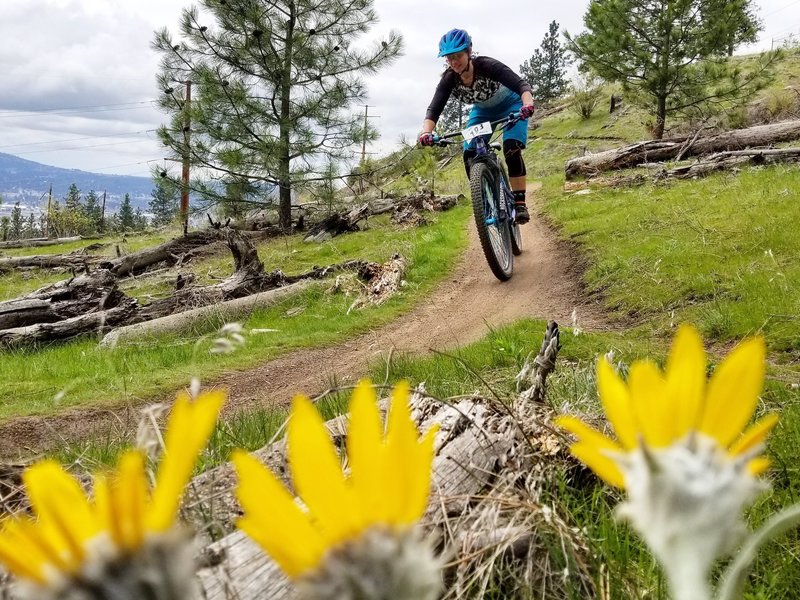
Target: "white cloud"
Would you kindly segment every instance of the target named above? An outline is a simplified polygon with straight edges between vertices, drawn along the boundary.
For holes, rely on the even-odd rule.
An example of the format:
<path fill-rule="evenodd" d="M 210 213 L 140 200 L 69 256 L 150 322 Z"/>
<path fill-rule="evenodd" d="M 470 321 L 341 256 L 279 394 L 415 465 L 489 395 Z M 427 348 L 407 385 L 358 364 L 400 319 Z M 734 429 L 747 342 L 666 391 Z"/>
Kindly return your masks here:
<path fill-rule="evenodd" d="M 190 3 L 178 0 L 3 0 L 0 4 L 0 21 L 3 25 L 3 47 L 0 86 L 0 150 L 55 166 L 141 175 L 148 175 L 148 161 L 160 160 L 164 153 L 151 134 L 137 133 L 157 127 L 164 117 L 148 103 L 159 95 L 154 81 L 159 59 L 150 46 L 155 30 L 165 26 L 176 31 L 181 10 Z M 385 152 L 394 146 L 401 132 L 411 137 L 417 132 L 444 64 L 436 56 L 439 36 L 455 26 L 470 30 L 477 52 L 497 58 L 515 69 L 537 49 L 552 19 L 572 33 L 580 32 L 588 0 L 564 0 L 557 2 L 517 0 L 375 0 L 380 22 L 371 35 L 383 35 L 391 29 L 399 30 L 405 38 L 406 52 L 396 63 L 368 81 L 370 112 L 381 117 L 372 122 L 380 128 L 383 137 L 371 149 Z M 752 49 L 769 48 L 771 39 L 800 32 L 800 0 L 759 0 L 765 27 L 761 42 Z M 67 114 L 57 111 L 34 114 L 9 112 L 106 105 L 109 110 Z M 113 137 L 71 142 L 58 142 L 78 137 L 111 135 Z M 37 143 L 45 141 L 53 143 L 51 152 L 40 151 L 50 146 Z"/>

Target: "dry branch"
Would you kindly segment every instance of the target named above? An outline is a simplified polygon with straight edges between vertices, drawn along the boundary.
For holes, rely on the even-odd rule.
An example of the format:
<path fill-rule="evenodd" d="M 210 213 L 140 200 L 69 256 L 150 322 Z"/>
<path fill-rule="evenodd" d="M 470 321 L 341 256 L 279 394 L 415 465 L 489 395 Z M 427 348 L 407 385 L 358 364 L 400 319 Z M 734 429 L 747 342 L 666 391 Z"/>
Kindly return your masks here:
<path fill-rule="evenodd" d="M 578 534 L 554 512 L 538 504 L 539 495 L 560 467 L 575 465 L 566 452 L 566 441 L 551 427 L 551 409 L 520 397 L 510 407 L 476 395 L 449 403 L 428 396 L 421 385 L 412 396 L 412 416 L 423 431 L 437 424 L 432 492 L 422 527 L 441 536 L 443 546 L 456 552 L 455 569 L 447 575 L 453 589 L 463 590 L 467 596 L 486 579 L 491 579 L 501 561 L 517 560 L 518 574 L 530 585 L 536 597 L 559 597 L 562 571 L 550 563 L 552 554 L 546 550 L 554 542 L 570 555 L 577 567 L 570 576 L 582 586 L 585 598 L 594 595 L 593 584 L 580 559 L 587 551 Z M 240 512 L 233 495 L 235 477 L 228 463 L 195 478 L 191 487 L 195 499 L 187 501 L 186 514 L 196 525 L 223 537 L 207 547 L 205 555 L 210 562 L 198 571 L 206 599 L 219 600 L 233 597 L 243 600 L 267 597 L 275 599 L 290 598 L 291 586 L 270 559 L 247 536 L 233 530 L 233 521 Z M 285 440 L 280 440 L 253 453 L 289 485 Z M 326 423 L 337 447 L 343 448 L 348 416 L 340 416 Z M 550 353 L 557 351 L 557 343 L 545 343 Z M 558 338 L 552 331 L 549 339 Z"/>
<path fill-rule="evenodd" d="M 693 141 L 686 137 L 679 137 L 660 140 L 645 141 L 615 149 L 570 159 L 565 166 L 565 173 L 568 180 L 578 176 L 592 176 L 602 171 L 622 169 L 639 165 L 646 162 L 673 160 L 680 154 L 685 157 L 763 146 L 800 139 L 800 121 L 790 121 L 730 131 L 706 137 L 699 137 Z"/>
<path fill-rule="evenodd" d="M 716 153 L 704 160 L 670 169 L 661 169 L 650 177 L 640 174 L 629 176 L 603 177 L 595 177 L 582 181 L 564 182 L 564 192 L 572 192 L 593 187 L 627 187 L 668 180 L 687 179 L 705 176 L 723 170 L 731 170 L 744 166 L 755 166 L 769 164 L 794 163 L 800 162 L 800 148 L 795 148 L 741 150 Z"/>
<path fill-rule="evenodd" d="M 33 238 L 29 239 L 0 242 L 0 247 L 5 249 L 12 248 L 35 247 L 56 245 L 60 244 L 73 242 L 92 238 L 84 238 L 80 236 L 72 236 L 74 237 L 54 238 Z"/>

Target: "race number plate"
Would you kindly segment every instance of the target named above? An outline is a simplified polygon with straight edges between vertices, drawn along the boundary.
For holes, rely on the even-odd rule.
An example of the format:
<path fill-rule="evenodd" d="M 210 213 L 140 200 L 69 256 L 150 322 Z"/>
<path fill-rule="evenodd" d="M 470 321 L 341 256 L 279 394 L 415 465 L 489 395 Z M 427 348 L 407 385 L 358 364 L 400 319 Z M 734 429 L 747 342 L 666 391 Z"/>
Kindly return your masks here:
<path fill-rule="evenodd" d="M 469 127 L 465 129 L 461 132 L 464 138 L 464 140 L 468 142 L 475 138 L 479 136 L 492 134 L 492 130 L 490 122 L 484 122 Z"/>

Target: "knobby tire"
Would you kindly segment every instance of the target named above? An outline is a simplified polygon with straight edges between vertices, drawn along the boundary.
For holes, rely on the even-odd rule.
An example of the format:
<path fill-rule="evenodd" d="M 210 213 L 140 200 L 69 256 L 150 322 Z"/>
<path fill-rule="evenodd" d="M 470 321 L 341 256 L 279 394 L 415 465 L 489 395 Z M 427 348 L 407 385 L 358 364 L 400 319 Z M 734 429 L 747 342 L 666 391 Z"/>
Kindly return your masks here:
<path fill-rule="evenodd" d="M 511 279 L 513 268 L 513 262 L 512 243 L 509 219 L 500 220 L 498 209 L 500 201 L 499 195 L 500 191 L 495 173 L 484 162 L 476 162 L 470 168 L 470 188 L 475 222 L 484 255 L 493 274 L 502 282 Z"/>

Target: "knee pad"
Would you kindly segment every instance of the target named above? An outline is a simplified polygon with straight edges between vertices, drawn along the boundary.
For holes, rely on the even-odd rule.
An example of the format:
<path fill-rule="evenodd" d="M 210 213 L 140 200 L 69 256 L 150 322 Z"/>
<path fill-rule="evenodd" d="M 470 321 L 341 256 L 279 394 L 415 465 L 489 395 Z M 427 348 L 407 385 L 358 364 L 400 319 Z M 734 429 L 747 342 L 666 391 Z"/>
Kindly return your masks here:
<path fill-rule="evenodd" d="M 508 172 L 509 177 L 518 177 L 526 175 L 526 170 L 522 155 L 522 150 L 526 146 L 521 142 L 514 139 L 510 139 L 503 142 L 503 151 Z"/>

